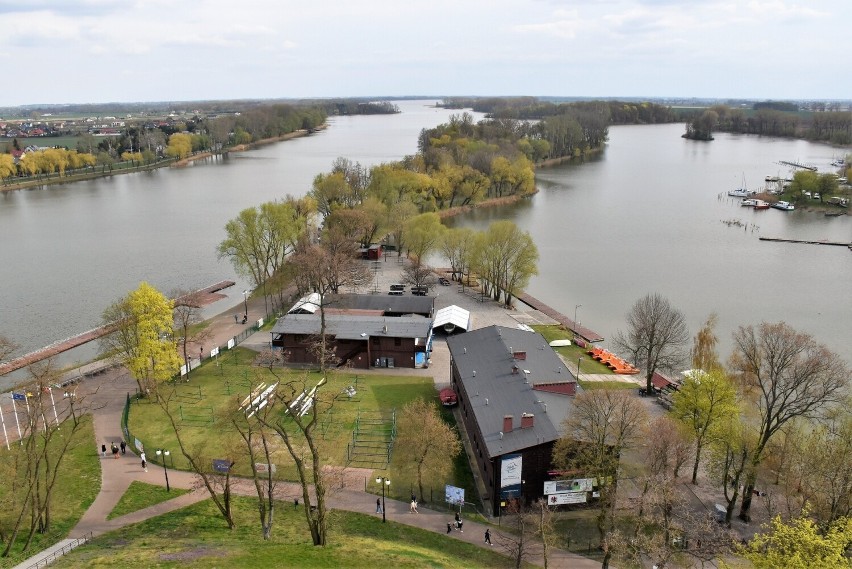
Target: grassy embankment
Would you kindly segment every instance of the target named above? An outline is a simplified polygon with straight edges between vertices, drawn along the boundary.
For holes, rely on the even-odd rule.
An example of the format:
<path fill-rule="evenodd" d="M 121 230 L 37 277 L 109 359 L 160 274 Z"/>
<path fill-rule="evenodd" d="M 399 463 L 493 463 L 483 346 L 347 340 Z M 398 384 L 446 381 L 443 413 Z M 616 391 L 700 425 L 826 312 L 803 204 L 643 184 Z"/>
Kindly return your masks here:
<path fill-rule="evenodd" d="M 412 567 L 453 568 L 461 566 L 473 568 L 510 567 L 512 562 L 498 553 L 500 548 L 486 549 L 436 533 L 391 522 L 383 524 L 380 517 L 337 511 L 332 513 L 328 546 L 314 547 L 306 529 L 303 511 L 283 502 L 277 505 L 271 541 L 263 541 L 259 525 L 255 501 L 250 498 L 236 497 L 235 502 L 236 529 L 230 531 L 209 500 L 102 536 L 77 549 L 50 567 L 153 567 L 172 568 L 251 567 L 257 569 L 276 567 Z"/>
<path fill-rule="evenodd" d="M 277 368 L 277 379 L 269 370 L 251 365 L 257 352 L 238 348 L 219 355 L 218 363 L 211 361 L 192 371 L 189 381 L 164 386 L 172 392 L 172 408 L 187 450 L 209 458 L 230 458 L 235 461 L 233 472 L 241 476 L 250 476 L 250 466 L 244 446 L 230 419 L 238 414 L 239 404 L 261 383 L 271 385 L 280 379 L 282 384 L 277 393 L 289 393 L 283 384 L 290 381 L 299 386 L 297 393 L 301 392 L 303 386 L 310 390 L 320 381 L 319 373 Z M 406 402 L 419 398 L 437 402 L 432 377 L 375 375 L 355 370 L 330 372 L 327 383 L 321 390 L 319 423 L 316 430 L 323 463 L 334 466 L 347 466 L 347 445 L 352 442 L 354 426 L 359 413 L 364 417 L 390 417 L 394 411 L 399 412 Z M 175 435 L 167 418 L 158 405 L 142 400 L 133 404 L 129 417 L 130 436 L 137 438 L 149 449 L 164 448 L 171 450 L 169 465 L 179 469 L 188 469 L 188 462 L 180 452 Z M 374 474 L 388 476 L 393 482 L 388 492 L 391 497 L 406 499 L 416 484 L 416 477 L 393 457 L 390 466 Z M 430 480 L 425 491 L 432 494 L 437 502 L 443 501 L 445 483 L 465 488 L 470 496 L 474 495 L 474 484 L 466 462 L 461 458 L 455 461 L 456 468 L 451 480 Z M 273 438 L 273 461 L 282 480 L 297 481 L 295 468 L 283 443 L 276 434 Z M 351 399 L 342 392 L 349 386 L 355 387 L 358 393 Z M 366 489 L 372 493 L 379 488 L 370 479 L 365 481 Z M 153 453 L 149 453 L 149 460 L 154 459 Z"/>
<path fill-rule="evenodd" d="M 107 517 L 107 521 L 172 499 L 189 492 L 189 490 L 177 488 L 172 488 L 169 492 L 163 486 L 149 484 L 137 481 L 133 481 L 130 485 L 114 508 Z"/>
<path fill-rule="evenodd" d="M 91 417 L 87 416 L 82 419 L 82 426 L 77 432 L 69 450 L 62 462 L 54 492 L 54 496 L 51 508 L 51 530 L 44 534 L 36 533 L 30 546 L 26 553 L 21 551 L 29 526 L 26 516 L 21 530 L 25 535 L 19 536 L 18 543 L 13 549 L 10 557 L 0 559 L 0 568 L 12 567 L 40 551 L 66 538 L 69 533 L 92 503 L 100 490 L 101 482 L 99 455 L 96 446 Z M 11 453 L 20 450 L 13 446 L 9 452 L 5 447 L 0 447 L 0 462 L 11 464 Z M 11 484 L 1 484 L 0 489 L 0 503 L 5 503 L 7 499 L 6 493 L 10 490 Z M 7 510 L 3 516 L 10 514 L 12 510 Z"/>
<path fill-rule="evenodd" d="M 614 375 L 612 370 L 589 356 L 584 348 L 573 344 L 569 346 L 562 346 L 553 348 L 563 359 L 567 363 L 573 366 L 582 358 L 580 365 L 580 386 L 584 389 L 637 389 L 637 384 L 633 382 L 615 381 L 582 381 L 583 374 L 595 374 Z M 549 342 L 555 340 L 572 339 L 572 332 L 560 325 L 537 325 L 531 327 L 540 334 Z"/>

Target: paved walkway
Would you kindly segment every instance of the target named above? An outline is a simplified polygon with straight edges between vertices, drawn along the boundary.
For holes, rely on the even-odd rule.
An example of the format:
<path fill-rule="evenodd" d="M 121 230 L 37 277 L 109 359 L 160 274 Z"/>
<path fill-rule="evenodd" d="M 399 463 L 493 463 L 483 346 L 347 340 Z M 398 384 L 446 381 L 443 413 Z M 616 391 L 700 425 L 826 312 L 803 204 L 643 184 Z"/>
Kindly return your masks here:
<path fill-rule="evenodd" d="M 128 444 L 127 454 L 115 460 L 110 455 L 101 458 L 101 490 L 93 503 L 69 535 L 69 539 L 32 557 L 15 568 L 25 569 L 51 556 L 56 551 L 69 546 L 70 540 L 90 535 L 95 536 L 175 510 L 208 498 L 206 490 L 195 490 L 171 500 L 110 520 L 105 519 L 134 480 L 165 486 L 165 474 L 162 467 L 149 463 L 147 471 L 143 470 L 139 459 Z M 87 409 L 93 415 L 96 444 L 95 452 L 100 453 L 100 444 L 110 445 L 122 441 L 121 416 L 127 395 L 136 392 L 136 383 L 124 368 L 114 368 L 86 380 L 78 388 Z M 437 287 L 436 309 L 456 303 L 473 311 L 474 328 L 495 324 L 517 326 L 511 312 L 491 301 L 480 302 L 469 298 L 453 287 Z M 420 506 L 418 514 L 409 513 L 409 504 L 394 500 L 386 500 L 386 515 L 388 520 L 443 534 L 451 517 L 445 512 L 438 512 Z M 359 479 L 333 491 L 328 500 L 330 508 L 375 515 L 375 495 L 366 493 Z M 449 385 L 449 354 L 444 340 L 436 337 L 431 367 L 424 370 L 382 370 L 378 373 L 407 374 L 420 374 L 434 377 L 436 386 Z M 231 338 L 243 331 L 247 327 L 234 321 L 233 314 L 241 311 L 235 307 L 209 320 L 210 335 L 205 341 L 207 348 L 224 345 Z M 499 546 L 501 533 L 498 527 L 465 521 L 464 532 L 453 531 L 447 538 L 461 540 L 485 547 L 484 534 L 486 527 L 491 527 L 493 547 L 502 553 Z M 600 563 L 566 551 L 553 549 L 549 556 L 549 566 L 580 569 L 598 567 Z M 195 475 L 188 472 L 168 470 L 169 485 L 178 488 L 192 489 L 197 486 Z M 290 502 L 297 496 L 301 497 L 301 488 L 295 483 L 280 483 L 276 493 L 281 499 Z M 396 262 L 383 263 L 382 281 L 395 282 L 399 280 L 399 267 Z M 248 302 L 248 320 L 253 323 L 264 314 L 263 298 Z M 258 332 L 241 345 L 264 347 L 269 343 L 268 332 Z M 252 483 L 237 479 L 233 493 L 256 496 Z M 532 556 L 528 561 L 543 566 L 543 557 Z"/>

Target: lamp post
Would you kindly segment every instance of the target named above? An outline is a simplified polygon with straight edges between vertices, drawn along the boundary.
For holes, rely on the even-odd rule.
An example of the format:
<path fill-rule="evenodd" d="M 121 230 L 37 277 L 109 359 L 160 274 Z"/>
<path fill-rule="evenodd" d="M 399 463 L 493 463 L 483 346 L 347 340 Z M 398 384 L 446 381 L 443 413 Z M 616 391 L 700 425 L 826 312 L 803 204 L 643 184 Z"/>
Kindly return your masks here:
<path fill-rule="evenodd" d="M 162 449 L 156 449 L 156 455 L 162 459 L 162 461 L 164 472 L 166 484 L 167 492 L 170 492 L 170 488 L 167 469 L 166 466 L 166 457 L 170 456 L 170 451 Z"/>
<path fill-rule="evenodd" d="M 580 375 L 581 363 L 583 359 L 583 358 L 581 355 L 578 359 L 577 379 L 578 383 L 580 379 Z"/>
<path fill-rule="evenodd" d="M 245 308 L 244 315 L 244 319 L 247 320 L 247 296 L 249 292 L 248 290 L 244 290 L 243 292 L 244 298 L 244 310 Z"/>
<path fill-rule="evenodd" d="M 577 333 L 578 324 L 577 321 L 577 314 L 578 308 L 582 307 L 581 303 L 574 306 L 575 307 L 573 325 L 574 338 L 576 339 Z"/>
<path fill-rule="evenodd" d="M 376 477 L 376 483 L 381 485 L 382 489 L 382 520 L 384 524 L 386 521 L 385 494 L 385 487 L 390 485 L 390 480 L 383 476 L 379 477 Z"/>

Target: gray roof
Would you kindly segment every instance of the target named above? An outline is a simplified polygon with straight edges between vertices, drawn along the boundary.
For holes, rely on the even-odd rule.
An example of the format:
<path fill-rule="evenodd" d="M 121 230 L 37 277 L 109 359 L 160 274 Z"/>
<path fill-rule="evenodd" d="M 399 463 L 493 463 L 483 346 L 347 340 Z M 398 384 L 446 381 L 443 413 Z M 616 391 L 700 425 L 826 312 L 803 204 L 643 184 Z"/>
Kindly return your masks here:
<path fill-rule="evenodd" d="M 533 391 L 533 384 L 570 381 L 574 379 L 559 357 L 539 333 L 504 327 L 492 326 L 448 338 L 447 342 L 476 420 L 480 428 L 488 454 L 491 458 L 559 439 L 557 427 L 570 409 L 570 397 Z M 524 429 L 520 427 L 522 413 L 534 414 L 534 427 Z M 504 415 L 513 415 L 513 431 L 501 434 Z"/>
<path fill-rule="evenodd" d="M 400 314 L 413 314 L 432 315 L 435 297 L 429 296 L 417 296 L 409 294 L 404 294 L 399 296 L 384 294 L 341 294 L 339 295 L 327 295 L 326 302 L 328 307 L 338 309 L 355 309 L 378 310 Z"/>
<path fill-rule="evenodd" d="M 405 338 L 429 338 L 432 320 L 419 316 L 384 317 L 332 314 L 328 314 L 326 318 L 326 333 L 334 336 L 338 339 L 366 339 L 372 336 L 381 336 Z M 288 314 L 278 319 L 272 330 L 272 334 L 297 334 L 308 335 L 320 333 L 320 316 L 313 314 Z"/>

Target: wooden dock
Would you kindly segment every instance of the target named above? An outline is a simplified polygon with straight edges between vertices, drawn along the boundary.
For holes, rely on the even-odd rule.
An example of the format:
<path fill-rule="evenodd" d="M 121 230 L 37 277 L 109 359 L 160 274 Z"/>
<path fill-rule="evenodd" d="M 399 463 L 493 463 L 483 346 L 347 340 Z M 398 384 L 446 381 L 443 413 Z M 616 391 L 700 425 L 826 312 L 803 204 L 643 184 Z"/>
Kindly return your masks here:
<path fill-rule="evenodd" d="M 54 356 L 100 338 L 114 330 L 115 324 L 102 326 L 31 352 L 0 365 L 0 377 L 27 366 Z M 193 305 L 202 306 L 209 304 L 224 296 L 217 292 L 234 285 L 234 281 L 219 281 L 221 282 L 177 298 L 174 302 L 179 302 L 188 297 L 193 299 Z"/>
<path fill-rule="evenodd" d="M 824 245 L 848 247 L 852 250 L 852 242 L 842 242 L 823 240 L 810 240 L 788 239 L 781 238 L 759 237 L 759 240 L 763 241 L 804 244 Z"/>
<path fill-rule="evenodd" d="M 592 330 L 578 325 L 571 319 L 547 305 L 545 303 L 526 293 L 522 293 L 516 296 L 518 300 L 557 321 L 562 325 L 571 330 L 577 335 L 589 342 L 602 342 L 604 338 Z"/>
<path fill-rule="evenodd" d="M 817 167 L 810 164 L 806 164 L 796 161 L 790 161 L 780 160 L 778 163 L 781 165 L 783 165 L 795 168 L 803 169 L 815 172 L 817 171 Z"/>

